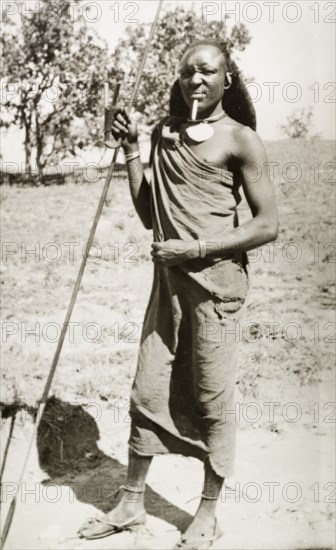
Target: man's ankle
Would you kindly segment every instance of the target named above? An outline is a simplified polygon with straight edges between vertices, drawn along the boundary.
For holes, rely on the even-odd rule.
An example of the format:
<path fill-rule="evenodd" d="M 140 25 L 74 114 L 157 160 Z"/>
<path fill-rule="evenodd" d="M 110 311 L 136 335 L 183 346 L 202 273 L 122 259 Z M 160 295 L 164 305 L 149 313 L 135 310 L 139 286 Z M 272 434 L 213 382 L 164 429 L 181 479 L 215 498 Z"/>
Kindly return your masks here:
<path fill-rule="evenodd" d="M 133 513 L 136 511 L 145 511 L 144 503 L 143 501 L 135 502 L 128 502 L 122 501 L 120 504 L 120 509 L 125 512 L 128 513 Z"/>

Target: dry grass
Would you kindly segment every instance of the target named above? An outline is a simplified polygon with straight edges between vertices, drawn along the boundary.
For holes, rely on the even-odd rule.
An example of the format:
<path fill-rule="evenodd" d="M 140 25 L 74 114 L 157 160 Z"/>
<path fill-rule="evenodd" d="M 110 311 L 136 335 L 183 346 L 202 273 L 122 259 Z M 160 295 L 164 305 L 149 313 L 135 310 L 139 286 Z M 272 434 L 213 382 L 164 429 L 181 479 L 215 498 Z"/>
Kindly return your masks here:
<path fill-rule="evenodd" d="M 333 278 L 335 257 L 331 244 L 334 239 L 332 231 L 334 195 L 330 162 L 336 162 L 332 143 L 323 141 L 282 141 L 268 144 L 269 160 L 280 164 L 275 169 L 275 185 L 281 220 L 281 229 L 272 260 L 270 247 L 263 247 L 260 259 L 251 252 L 253 282 L 246 322 L 254 323 L 242 328 L 242 348 L 239 367 L 239 387 L 243 398 L 261 397 L 275 384 L 302 386 L 328 377 L 333 361 L 333 335 L 332 314 L 334 286 Z M 56 186 L 41 188 L 2 186 L 2 231 L 3 251 L 7 243 L 14 243 L 15 251 L 2 266 L 3 313 L 2 386 L 1 402 L 33 404 L 40 398 L 55 347 L 56 327 L 50 323 L 62 324 L 88 233 L 102 186 L 101 182 L 95 184 Z M 97 259 L 95 249 L 86 270 L 72 321 L 80 324 L 73 327 L 73 342 L 67 336 L 52 392 L 64 400 L 91 401 L 127 400 L 134 373 L 142 320 L 151 285 L 152 266 L 149 255 L 151 233 L 143 229 L 133 210 L 126 183 L 117 179 L 112 185 L 109 206 L 105 208 L 95 239 L 102 257 Z M 288 178 L 295 179 L 295 168 L 284 169 L 288 163 L 298 163 L 303 173 L 296 183 L 289 183 Z M 241 204 L 241 219 L 249 216 L 246 204 Z M 298 249 L 302 257 L 296 262 L 290 260 Z M 74 243 L 74 259 L 69 254 L 69 243 Z M 36 255 L 27 255 L 24 251 L 35 247 Z M 270 335 L 269 322 L 278 323 Z M 57 251 L 61 256 L 58 261 L 51 261 Z M 27 330 L 36 327 L 36 334 L 28 334 Z M 58 243 L 58 249 L 53 248 L 49 243 Z M 6 335 L 5 330 L 17 331 Z"/>

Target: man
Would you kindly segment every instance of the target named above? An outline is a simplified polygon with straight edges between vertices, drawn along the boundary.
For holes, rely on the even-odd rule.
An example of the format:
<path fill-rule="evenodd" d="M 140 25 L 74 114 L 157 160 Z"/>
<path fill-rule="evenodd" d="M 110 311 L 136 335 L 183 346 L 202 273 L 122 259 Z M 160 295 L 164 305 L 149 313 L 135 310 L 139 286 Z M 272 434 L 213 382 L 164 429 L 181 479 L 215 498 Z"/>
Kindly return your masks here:
<path fill-rule="evenodd" d="M 80 532 L 85 538 L 98 538 L 145 522 L 144 496 L 145 480 L 153 456 L 171 452 L 197 457 L 204 461 L 205 475 L 201 501 L 195 517 L 176 548 L 209 548 L 218 535 L 215 509 L 224 478 L 232 474 L 236 427 L 231 415 L 225 415 L 225 411 L 234 409 L 234 398 L 237 339 L 236 324 L 241 317 L 248 289 L 248 264 L 246 252 L 277 238 L 278 222 L 273 190 L 266 176 L 265 164 L 267 160 L 263 145 L 255 132 L 254 111 L 237 68 L 221 45 L 211 41 L 200 41 L 188 48 L 181 60 L 179 81 L 173 87 L 171 102 L 171 116 L 160 122 L 153 134 L 151 158 L 152 177 L 149 185 L 144 175 L 139 153 L 137 129 L 123 109 L 116 112 L 112 128 L 114 139 L 121 139 L 128 170 L 133 204 L 144 226 L 155 233 L 151 252 L 154 265 L 154 282 L 144 322 L 137 371 L 132 391 L 130 412 L 132 417 L 127 484 L 121 488 L 126 494 L 136 493 L 137 499 L 124 499 L 105 517 L 87 522 Z M 239 188 L 242 184 L 253 218 L 239 227 L 236 208 L 240 200 Z M 255 181 L 256 165 L 261 176 Z"/>

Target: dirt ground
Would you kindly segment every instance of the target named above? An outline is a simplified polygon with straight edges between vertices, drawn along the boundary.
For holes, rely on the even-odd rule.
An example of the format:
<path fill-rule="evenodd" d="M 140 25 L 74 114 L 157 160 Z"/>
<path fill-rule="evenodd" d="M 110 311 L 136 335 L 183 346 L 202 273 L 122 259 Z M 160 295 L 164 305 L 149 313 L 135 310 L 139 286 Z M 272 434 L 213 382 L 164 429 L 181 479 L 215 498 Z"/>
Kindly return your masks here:
<path fill-rule="evenodd" d="M 114 492 L 126 477 L 128 428 L 128 397 L 135 370 L 142 321 L 151 286 L 152 268 L 149 253 L 151 234 L 142 228 L 132 208 L 124 172 L 117 172 L 111 187 L 108 204 L 104 209 L 58 367 L 46 413 L 38 431 L 23 481 L 18 487 L 18 477 L 33 429 L 32 419 L 46 379 L 103 182 L 36 188 L 2 186 L 2 415 L 1 445 L 5 463 L 2 492 L 2 509 L 4 518 L 13 494 L 17 494 L 16 510 L 6 547 L 12 549 L 147 549 L 172 548 L 197 508 L 202 487 L 202 464 L 196 460 L 172 455 L 154 459 L 147 486 L 148 526 L 136 534 L 127 532 L 93 542 L 78 540 L 76 531 L 87 517 L 109 510 L 115 501 Z M 250 253 L 251 287 L 246 317 L 239 327 L 241 346 L 238 368 L 236 418 L 238 429 L 235 473 L 227 482 L 218 505 L 217 517 L 224 532 L 213 548 L 255 550 L 334 548 L 335 504 L 335 383 L 334 364 L 335 330 L 334 297 L 335 292 L 334 181 L 335 152 L 331 142 L 294 140 L 268 143 L 269 162 L 275 162 L 274 181 L 280 213 L 281 229 L 277 242 Z M 245 200 L 239 207 L 241 222 L 250 217 Z"/>

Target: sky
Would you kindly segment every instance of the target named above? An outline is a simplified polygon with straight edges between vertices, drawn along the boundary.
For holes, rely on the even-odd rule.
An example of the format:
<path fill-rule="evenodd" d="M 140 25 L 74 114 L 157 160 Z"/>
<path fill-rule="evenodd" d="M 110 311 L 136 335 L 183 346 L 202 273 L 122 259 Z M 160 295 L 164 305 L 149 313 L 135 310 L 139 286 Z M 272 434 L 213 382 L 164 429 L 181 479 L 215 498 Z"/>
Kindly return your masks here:
<path fill-rule="evenodd" d="M 279 126 L 286 123 L 286 118 L 296 109 L 312 107 L 314 115 L 312 132 L 321 134 L 324 138 L 333 139 L 335 132 L 335 106 L 336 96 L 335 73 L 335 32 L 336 10 L 333 2 L 321 0 L 317 1 L 304 0 L 292 2 L 286 0 L 256 1 L 241 0 L 217 1 L 179 1 L 165 1 L 161 17 L 165 17 L 163 12 L 177 4 L 195 9 L 205 20 L 210 21 L 214 19 L 224 21 L 229 14 L 228 24 L 229 28 L 236 23 L 244 23 L 248 29 L 252 39 L 244 52 L 238 52 L 236 59 L 245 76 L 254 79 L 249 88 L 257 113 L 258 131 L 262 138 L 271 140 L 283 137 Z M 151 0 L 142 0 L 134 2 L 114 2 L 107 0 L 100 2 L 101 12 L 95 14 L 97 21 L 92 22 L 98 33 L 106 39 L 112 49 L 126 27 L 125 19 L 130 20 L 132 24 L 139 24 L 153 20 L 158 2 Z"/>
<path fill-rule="evenodd" d="M 244 75 L 252 80 L 249 89 L 257 114 L 258 133 L 264 141 L 284 138 L 280 126 L 286 123 L 287 117 L 297 109 L 313 109 L 313 117 L 311 134 L 319 134 L 324 139 L 335 139 L 335 106 L 336 96 L 335 73 L 335 32 L 336 10 L 335 3 L 325 0 L 301 0 L 297 1 L 277 0 L 266 0 L 250 1 L 246 0 L 204 1 L 165 0 L 160 17 L 164 18 L 165 10 L 172 9 L 178 4 L 194 9 L 207 21 L 214 19 L 224 21 L 229 14 L 227 21 L 229 30 L 235 23 L 244 23 L 251 34 L 251 41 L 244 52 L 238 52 L 235 58 Z M 101 37 L 105 39 L 112 51 L 128 24 L 137 25 L 153 21 L 158 4 L 157 0 L 116 1 L 110 0 L 83 0 L 82 4 L 83 8 L 82 15 Z M 14 151 L 18 162 L 23 162 L 22 136 L 16 131 L 11 130 L 6 133 L 2 132 L 3 160 L 13 160 Z M 28 0 L 27 5 L 31 4 L 33 10 L 37 0 Z"/>

